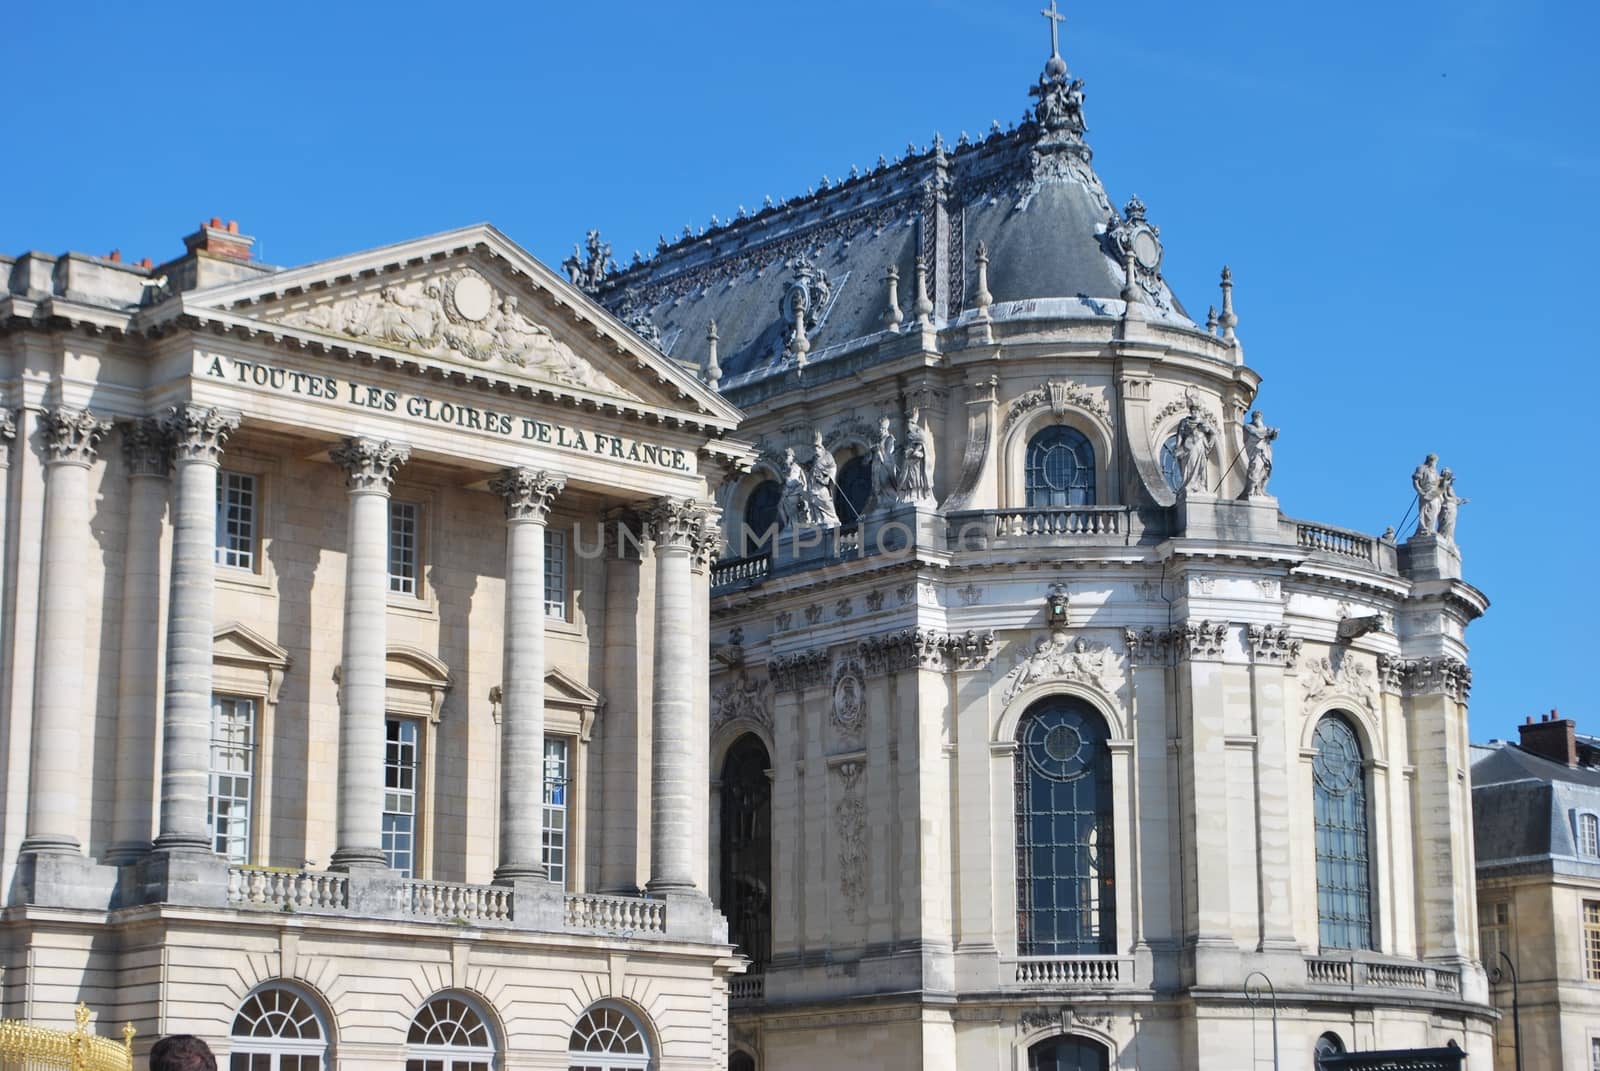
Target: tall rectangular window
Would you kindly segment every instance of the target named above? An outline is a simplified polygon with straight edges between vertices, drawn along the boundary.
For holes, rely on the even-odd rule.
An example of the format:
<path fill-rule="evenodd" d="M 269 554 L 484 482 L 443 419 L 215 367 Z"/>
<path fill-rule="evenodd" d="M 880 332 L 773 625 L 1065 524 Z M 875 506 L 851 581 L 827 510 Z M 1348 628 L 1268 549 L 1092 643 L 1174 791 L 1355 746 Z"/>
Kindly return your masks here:
<path fill-rule="evenodd" d="M 219 565 L 253 571 L 256 565 L 256 548 L 258 495 L 257 476 L 224 470 L 219 473 L 217 488 L 215 561 Z"/>
<path fill-rule="evenodd" d="M 420 507 L 414 502 L 390 501 L 389 574 L 389 590 L 395 594 L 417 595 L 420 564 Z"/>
<path fill-rule="evenodd" d="M 1586 980 L 1593 982 L 1600 981 L 1600 902 L 1586 900 L 1583 905 L 1583 925 L 1585 968 Z"/>
<path fill-rule="evenodd" d="M 415 877 L 417 826 L 417 806 L 420 772 L 419 723 L 409 718 L 387 718 L 386 722 L 385 785 L 384 809 L 382 817 L 382 847 L 390 867 L 405 877 Z"/>
<path fill-rule="evenodd" d="M 1600 816 L 1590 813 L 1581 813 L 1578 815 L 1579 849 L 1581 854 L 1591 858 L 1600 857 Z"/>
<path fill-rule="evenodd" d="M 1510 933 L 1509 903 L 1501 901 L 1490 903 L 1480 902 L 1478 909 L 1479 915 L 1480 958 L 1485 967 L 1491 969 L 1500 963 L 1499 953 L 1511 954 Z"/>
<path fill-rule="evenodd" d="M 233 862 L 242 864 L 248 862 L 251 822 L 255 737 L 255 703 L 253 699 L 227 696 L 213 696 L 208 801 L 208 823 L 214 851 Z"/>
<path fill-rule="evenodd" d="M 1600 1071 L 1600 1037 L 1590 1039 L 1591 1061 L 1591 1071 Z"/>
<path fill-rule="evenodd" d="M 543 860 L 550 880 L 565 885 L 567 878 L 567 859 L 569 828 L 568 795 L 569 785 L 569 743 L 565 737 L 546 737 L 544 744 L 544 764 Z"/>
<path fill-rule="evenodd" d="M 567 619 L 567 537 L 564 531 L 547 528 L 545 534 L 545 611 L 547 617 L 563 621 Z"/>

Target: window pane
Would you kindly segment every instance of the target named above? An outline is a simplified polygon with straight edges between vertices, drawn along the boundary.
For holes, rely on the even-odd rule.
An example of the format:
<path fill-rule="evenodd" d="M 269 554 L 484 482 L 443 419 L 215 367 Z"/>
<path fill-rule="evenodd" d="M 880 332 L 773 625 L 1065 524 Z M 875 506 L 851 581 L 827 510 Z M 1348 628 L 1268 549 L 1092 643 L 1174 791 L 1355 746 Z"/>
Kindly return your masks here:
<path fill-rule="evenodd" d="M 543 859 L 550 880 L 564 884 L 566 880 L 569 771 L 569 741 L 561 737 L 546 737 L 544 745 L 544 764 Z"/>
<path fill-rule="evenodd" d="M 396 593 L 416 595 L 418 591 L 419 549 L 419 526 L 420 508 L 416 503 L 391 501 L 390 506 L 389 569 L 389 590 Z"/>
<path fill-rule="evenodd" d="M 548 527 L 545 532 L 544 585 L 545 610 L 548 617 L 563 620 L 567 619 L 567 537 L 565 532 Z"/>
<path fill-rule="evenodd" d="M 247 863 L 250 832 L 255 732 L 255 708 L 253 699 L 213 695 L 208 804 L 208 822 L 214 851 L 237 863 Z"/>
<path fill-rule="evenodd" d="M 1029 441 L 1025 461 L 1025 483 L 1026 505 L 1031 508 L 1095 505 L 1094 451 L 1087 438 L 1075 429 L 1064 425 L 1053 425 L 1038 433 Z"/>
<path fill-rule="evenodd" d="M 420 767 L 418 722 L 410 719 L 392 718 L 386 720 L 385 791 L 382 821 L 382 847 L 390 867 L 407 877 L 414 877 L 415 857 L 417 784 Z"/>
<path fill-rule="evenodd" d="M 1319 935 L 1322 948 L 1368 949 L 1372 946 L 1368 824 L 1363 757 L 1354 731 L 1344 719 L 1332 714 L 1322 719 L 1315 732 L 1313 765 L 1315 850 L 1317 863 Z"/>
<path fill-rule="evenodd" d="M 216 532 L 215 561 L 220 565 L 248 570 L 255 569 L 255 553 L 257 494 L 257 479 L 254 475 L 225 471 L 220 472 L 217 487 Z"/>

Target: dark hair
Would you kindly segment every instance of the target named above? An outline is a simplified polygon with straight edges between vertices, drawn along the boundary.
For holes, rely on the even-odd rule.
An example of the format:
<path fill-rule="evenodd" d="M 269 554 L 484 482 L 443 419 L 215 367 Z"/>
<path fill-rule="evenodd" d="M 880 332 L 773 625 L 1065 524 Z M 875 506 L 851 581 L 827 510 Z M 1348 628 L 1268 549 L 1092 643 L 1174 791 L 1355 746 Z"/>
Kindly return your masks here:
<path fill-rule="evenodd" d="M 214 1055 L 205 1041 L 193 1035 L 182 1034 L 168 1036 L 155 1043 L 149 1054 L 149 1071 L 217 1071 L 217 1064 Z"/>

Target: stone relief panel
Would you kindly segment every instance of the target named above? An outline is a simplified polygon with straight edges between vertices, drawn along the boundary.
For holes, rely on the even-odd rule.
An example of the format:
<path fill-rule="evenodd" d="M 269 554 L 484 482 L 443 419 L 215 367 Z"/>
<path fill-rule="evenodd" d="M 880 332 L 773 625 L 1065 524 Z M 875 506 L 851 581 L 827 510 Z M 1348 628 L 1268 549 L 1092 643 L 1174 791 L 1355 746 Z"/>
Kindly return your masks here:
<path fill-rule="evenodd" d="M 268 312 L 267 317 L 288 325 L 378 344 L 436 358 L 512 366 L 531 377 L 555 383 L 625 397 L 633 397 L 518 308 L 518 299 L 497 289 L 479 272 L 466 266 L 439 276 L 392 282 L 374 291 L 366 291 L 283 314 Z"/>
<path fill-rule="evenodd" d="M 714 694 L 711 727 L 713 731 L 730 722 L 742 720 L 756 724 L 770 731 L 773 725 L 769 681 L 753 678 L 741 670 L 736 676 L 723 684 Z"/>
<path fill-rule="evenodd" d="M 1069 641 L 1063 633 L 1053 633 L 1049 638 L 1039 640 L 1031 652 L 1020 654 L 1016 666 L 1004 677 L 1002 702 L 1007 704 L 1032 685 L 1051 680 L 1074 681 L 1091 686 L 1120 703 L 1120 692 L 1126 678 L 1123 659 L 1107 645 L 1093 642 L 1079 636 Z"/>
<path fill-rule="evenodd" d="M 835 661 L 832 673 L 832 721 L 842 734 L 849 736 L 859 736 L 865 721 L 865 673 L 861 660 L 852 654 L 843 654 Z"/>
<path fill-rule="evenodd" d="M 854 921 L 861 908 L 865 890 L 866 826 L 866 806 L 859 789 L 864 763 L 857 759 L 847 759 L 835 767 L 840 777 L 842 792 L 835 809 L 835 823 L 838 846 L 839 888 L 847 918 Z"/>
<path fill-rule="evenodd" d="M 1020 395 L 1010 403 L 1002 424 L 1002 434 L 1008 432 L 1015 423 L 1032 410 L 1048 404 L 1056 417 L 1062 416 L 1070 406 L 1086 411 L 1108 425 L 1111 421 L 1111 413 L 1102 388 L 1094 388 L 1068 380 L 1060 381 L 1053 380 Z"/>
<path fill-rule="evenodd" d="M 1293 637 L 1285 627 L 1273 625 L 1251 625 L 1246 628 L 1246 636 L 1252 661 L 1258 664 L 1279 665 L 1288 668 L 1296 664 L 1304 642 Z"/>
<path fill-rule="evenodd" d="M 1303 675 L 1305 704 L 1309 708 L 1332 696 L 1343 696 L 1359 701 L 1370 713 L 1378 714 L 1378 677 L 1370 666 L 1347 650 L 1336 649 L 1327 656 L 1312 662 Z"/>

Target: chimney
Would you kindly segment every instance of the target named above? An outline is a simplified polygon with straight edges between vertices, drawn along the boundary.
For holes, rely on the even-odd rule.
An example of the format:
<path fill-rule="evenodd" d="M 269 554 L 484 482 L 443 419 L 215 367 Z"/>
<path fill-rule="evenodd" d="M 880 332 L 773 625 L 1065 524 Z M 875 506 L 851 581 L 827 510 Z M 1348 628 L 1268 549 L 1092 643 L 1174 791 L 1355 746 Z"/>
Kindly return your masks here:
<path fill-rule="evenodd" d="M 1555 709 L 1547 715 L 1541 716 L 1537 723 L 1530 715 L 1524 725 L 1519 726 L 1520 744 L 1523 750 L 1569 767 L 1576 767 L 1578 763 L 1578 753 L 1575 721 L 1568 719 L 1562 719 Z"/>
<path fill-rule="evenodd" d="M 212 217 L 208 222 L 202 223 L 197 231 L 183 239 L 189 253 L 205 253 L 213 256 L 242 262 L 250 260 L 254 238 L 240 234 L 237 221 L 230 221 L 225 225 L 219 217 Z"/>

